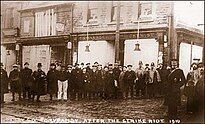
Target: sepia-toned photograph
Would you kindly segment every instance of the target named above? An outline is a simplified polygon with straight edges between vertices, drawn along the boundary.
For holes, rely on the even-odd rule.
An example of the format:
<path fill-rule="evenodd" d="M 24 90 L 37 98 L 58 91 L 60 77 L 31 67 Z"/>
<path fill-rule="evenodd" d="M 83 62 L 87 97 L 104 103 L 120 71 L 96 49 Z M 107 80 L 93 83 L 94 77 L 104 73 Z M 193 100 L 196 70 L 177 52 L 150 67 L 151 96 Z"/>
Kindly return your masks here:
<path fill-rule="evenodd" d="M 168 123 L 172 124 L 181 123 L 204 123 L 204 29 L 204 1 L 89 1 L 20 1 L 1 1 L 1 83 L 0 87 L 1 111 L 1 123 L 127 123 Z"/>

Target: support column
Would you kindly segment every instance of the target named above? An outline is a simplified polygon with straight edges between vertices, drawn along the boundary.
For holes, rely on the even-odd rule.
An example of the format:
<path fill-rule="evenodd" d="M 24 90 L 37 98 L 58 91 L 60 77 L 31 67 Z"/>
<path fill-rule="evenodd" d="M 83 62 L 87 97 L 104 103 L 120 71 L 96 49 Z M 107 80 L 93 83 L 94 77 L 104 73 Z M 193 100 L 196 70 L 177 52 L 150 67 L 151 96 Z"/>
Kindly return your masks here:
<path fill-rule="evenodd" d="M 120 48 L 119 43 L 120 45 L 119 41 L 120 43 L 120 2 L 118 2 L 117 5 L 117 12 L 116 27 L 116 31 L 115 46 L 115 62 L 117 62 L 121 63 L 120 60 Z"/>

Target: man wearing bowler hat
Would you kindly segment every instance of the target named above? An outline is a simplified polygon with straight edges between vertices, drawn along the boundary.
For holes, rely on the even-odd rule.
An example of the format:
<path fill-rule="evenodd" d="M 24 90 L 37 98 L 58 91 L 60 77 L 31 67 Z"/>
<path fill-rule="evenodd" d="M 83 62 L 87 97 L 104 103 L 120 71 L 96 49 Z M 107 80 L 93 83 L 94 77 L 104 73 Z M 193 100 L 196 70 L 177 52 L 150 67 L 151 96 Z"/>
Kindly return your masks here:
<path fill-rule="evenodd" d="M 34 77 L 34 83 L 33 92 L 33 96 L 32 100 L 34 100 L 34 99 L 37 94 L 37 100 L 35 101 L 40 102 L 40 97 L 41 95 L 45 95 L 46 93 L 46 87 L 47 89 L 46 84 L 46 75 L 44 71 L 42 69 L 42 64 L 40 63 L 38 63 L 37 66 L 38 69 L 37 70 L 33 72 L 32 76 Z"/>
<path fill-rule="evenodd" d="M 177 107 L 180 106 L 181 102 L 180 86 L 181 88 L 185 83 L 185 78 L 183 70 L 179 69 L 178 66 L 178 61 L 175 59 L 174 58 L 171 62 L 172 71 L 171 72 L 168 77 L 168 100 L 167 98 L 168 106 L 168 115 L 169 119 L 176 119 L 178 118 L 177 113 Z"/>

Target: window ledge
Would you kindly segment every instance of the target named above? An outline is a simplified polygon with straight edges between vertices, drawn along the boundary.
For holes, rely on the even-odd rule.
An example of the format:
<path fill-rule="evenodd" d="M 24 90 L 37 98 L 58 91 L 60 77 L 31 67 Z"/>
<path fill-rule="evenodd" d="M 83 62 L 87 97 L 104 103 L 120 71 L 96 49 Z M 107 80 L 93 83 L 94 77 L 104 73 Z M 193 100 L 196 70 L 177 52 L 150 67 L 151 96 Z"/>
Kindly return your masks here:
<path fill-rule="evenodd" d="M 106 24 L 110 25 L 116 25 L 118 23 L 116 22 L 110 22 Z M 123 24 L 125 22 L 120 22 L 120 24 Z"/>
<path fill-rule="evenodd" d="M 154 22 L 154 19 L 150 17 L 145 17 L 147 18 L 140 18 L 138 21 L 137 19 L 132 21 L 134 23 L 139 23 L 137 22 L 143 23 Z"/>

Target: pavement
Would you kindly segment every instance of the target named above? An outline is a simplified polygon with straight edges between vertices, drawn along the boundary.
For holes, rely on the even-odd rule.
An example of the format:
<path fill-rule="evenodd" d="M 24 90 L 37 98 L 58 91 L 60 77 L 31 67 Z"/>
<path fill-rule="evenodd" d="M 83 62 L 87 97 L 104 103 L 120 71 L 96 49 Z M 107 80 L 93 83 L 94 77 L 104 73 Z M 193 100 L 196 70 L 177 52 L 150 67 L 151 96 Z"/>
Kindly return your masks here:
<path fill-rule="evenodd" d="M 11 93 L 5 95 L 5 103 L 1 110 L 1 123 L 49 123 L 80 123 L 84 122 L 91 123 L 97 122 L 106 123 L 113 123 L 111 122 L 120 123 L 164 123 L 167 121 L 165 116 L 166 110 L 166 106 L 163 105 L 164 100 L 163 98 L 151 99 L 138 99 L 116 100 L 96 100 L 66 101 L 68 102 L 55 100 L 51 102 L 48 96 L 43 96 L 40 103 L 27 101 L 19 101 L 11 102 Z M 176 123 L 181 122 L 188 122 L 191 116 L 186 114 L 185 114 L 184 105 L 180 111 L 180 120 L 172 120 Z"/>

